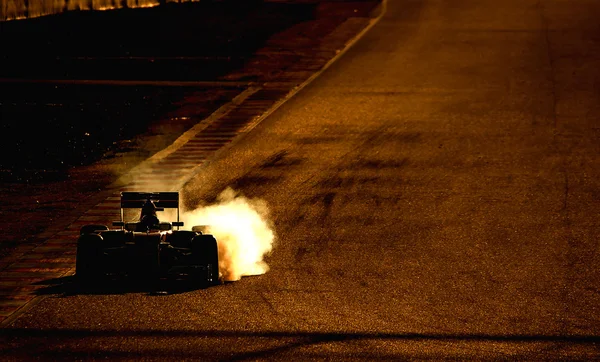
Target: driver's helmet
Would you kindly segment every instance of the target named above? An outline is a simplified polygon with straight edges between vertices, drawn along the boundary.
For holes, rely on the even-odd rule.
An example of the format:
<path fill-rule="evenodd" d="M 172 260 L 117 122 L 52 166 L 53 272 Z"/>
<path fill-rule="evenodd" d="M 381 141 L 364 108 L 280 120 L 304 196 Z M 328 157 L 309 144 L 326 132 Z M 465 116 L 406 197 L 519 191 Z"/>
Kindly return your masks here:
<path fill-rule="evenodd" d="M 156 215 L 156 207 L 153 202 L 149 199 L 147 199 L 143 206 L 141 210 L 140 221 L 145 227 L 150 227 L 159 224 L 159 220 Z"/>
<path fill-rule="evenodd" d="M 142 207 L 141 212 L 141 217 L 148 215 L 151 215 L 156 216 L 156 207 L 152 200 L 149 199 L 148 198 Z"/>

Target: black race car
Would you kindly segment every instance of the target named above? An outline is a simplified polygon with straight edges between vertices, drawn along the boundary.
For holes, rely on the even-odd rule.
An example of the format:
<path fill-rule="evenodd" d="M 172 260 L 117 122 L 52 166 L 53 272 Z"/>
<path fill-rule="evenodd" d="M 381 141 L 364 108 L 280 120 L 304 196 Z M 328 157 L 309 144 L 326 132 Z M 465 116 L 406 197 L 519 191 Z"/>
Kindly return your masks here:
<path fill-rule="evenodd" d="M 133 277 L 149 280 L 155 280 L 169 276 L 188 277 L 193 280 L 215 284 L 219 284 L 218 248 L 216 239 L 211 235 L 202 233 L 202 227 L 196 226 L 190 231 L 178 230 L 184 223 L 179 221 L 179 192 L 121 192 L 121 220 L 112 224 L 121 229 L 111 230 L 105 225 L 86 225 L 81 228 L 77 244 L 76 277 L 83 281 L 97 280 L 110 275 Z M 177 209 L 177 222 L 161 222 L 156 215 L 157 211 L 164 211 L 165 207 Z M 141 208 L 139 220 L 135 222 L 124 222 L 124 209 Z"/>

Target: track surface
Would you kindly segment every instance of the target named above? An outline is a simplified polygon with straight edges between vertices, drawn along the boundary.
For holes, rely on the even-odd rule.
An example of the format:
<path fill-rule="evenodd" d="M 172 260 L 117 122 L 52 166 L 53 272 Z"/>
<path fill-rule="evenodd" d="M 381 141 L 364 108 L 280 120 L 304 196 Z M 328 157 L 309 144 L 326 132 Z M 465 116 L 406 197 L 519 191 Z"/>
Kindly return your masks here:
<path fill-rule="evenodd" d="M 391 359 L 395 358 L 572 359 L 600 359 L 600 269 L 599 238 L 600 147 L 599 68 L 600 50 L 599 5 L 592 1 L 489 1 L 391 1 L 386 16 L 333 67 L 243 138 L 215 159 L 183 189 L 188 207 L 211 200 L 226 187 L 232 185 L 247 196 L 264 198 L 270 206 L 279 244 L 268 260 L 272 270 L 265 275 L 217 287 L 158 296 L 138 291 L 117 289 L 91 295 L 60 286 L 46 290 L 51 294 L 3 330 L 2 352 L 8 357 L 194 359 Z"/>

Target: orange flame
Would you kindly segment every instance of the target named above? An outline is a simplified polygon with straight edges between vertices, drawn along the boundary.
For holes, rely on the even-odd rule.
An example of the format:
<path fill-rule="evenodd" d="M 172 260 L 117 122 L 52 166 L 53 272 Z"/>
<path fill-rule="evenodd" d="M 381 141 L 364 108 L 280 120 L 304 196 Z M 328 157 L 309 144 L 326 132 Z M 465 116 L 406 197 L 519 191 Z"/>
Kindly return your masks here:
<path fill-rule="evenodd" d="M 262 200 L 250 199 L 238 195 L 232 189 L 228 188 L 219 195 L 217 204 L 204 207 L 183 213 L 182 218 L 185 224 L 189 226 L 198 225 L 207 225 L 208 232 L 214 235 L 217 240 L 219 251 L 219 270 L 223 281 L 235 281 L 244 276 L 259 275 L 266 273 L 269 269 L 263 258 L 272 251 L 275 235 L 267 218 L 268 210 L 266 203 Z"/>

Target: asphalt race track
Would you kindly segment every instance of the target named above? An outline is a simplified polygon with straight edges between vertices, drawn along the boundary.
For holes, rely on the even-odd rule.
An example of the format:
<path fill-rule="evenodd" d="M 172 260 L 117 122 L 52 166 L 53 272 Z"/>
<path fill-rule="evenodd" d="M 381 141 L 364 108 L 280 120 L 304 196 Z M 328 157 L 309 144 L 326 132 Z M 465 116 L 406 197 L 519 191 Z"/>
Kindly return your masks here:
<path fill-rule="evenodd" d="M 539 360 L 600 360 L 600 70 L 600 4 L 595 1 L 464 0 L 458 1 L 390 1 L 382 19 L 332 66 L 253 129 L 217 155 L 182 190 L 188 208 L 211 202 L 228 186 L 246 196 L 266 200 L 277 237 L 275 249 L 266 260 L 271 269 L 266 274 L 205 289 L 183 289 L 164 294 L 124 288 L 88 291 L 56 284 L 0 332 L 2 359 L 293 360 L 395 360 L 414 359 Z"/>

